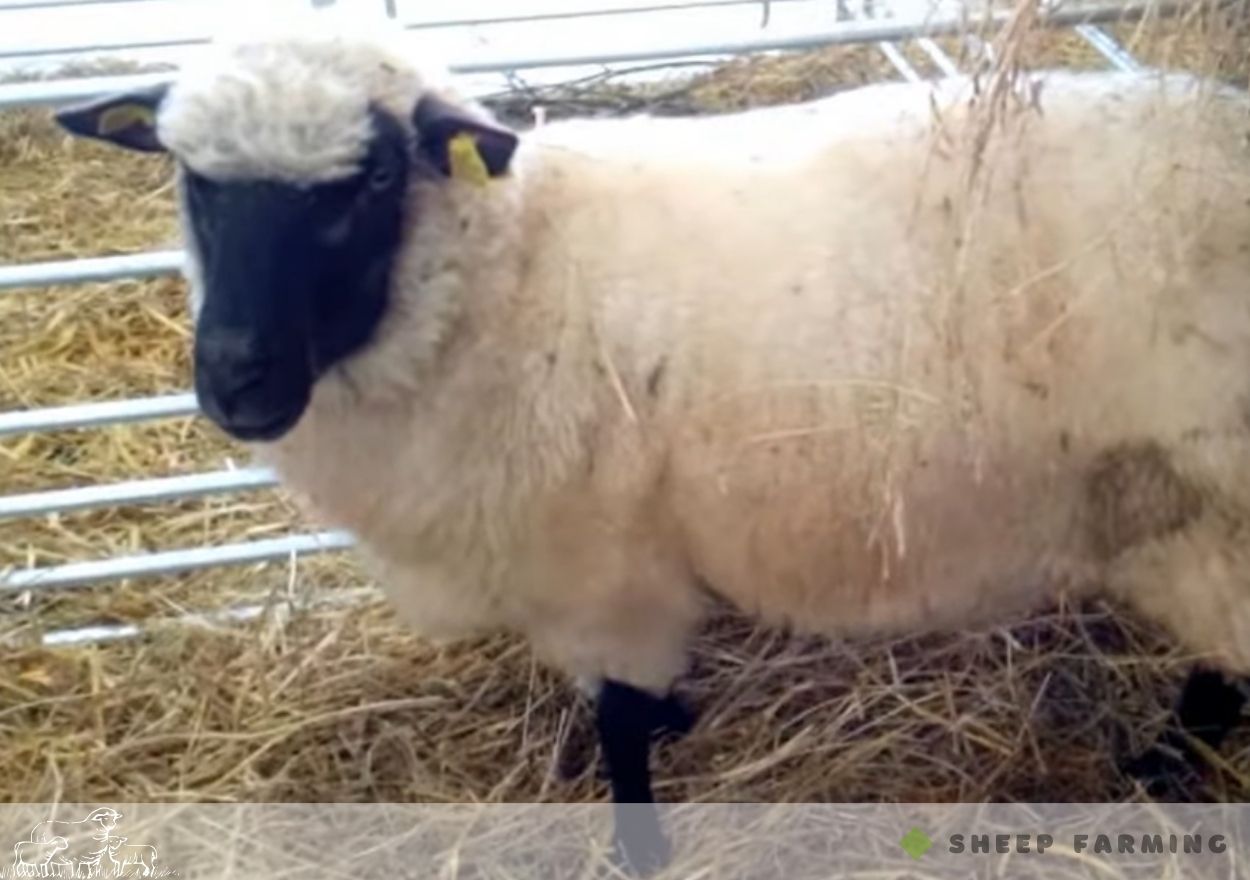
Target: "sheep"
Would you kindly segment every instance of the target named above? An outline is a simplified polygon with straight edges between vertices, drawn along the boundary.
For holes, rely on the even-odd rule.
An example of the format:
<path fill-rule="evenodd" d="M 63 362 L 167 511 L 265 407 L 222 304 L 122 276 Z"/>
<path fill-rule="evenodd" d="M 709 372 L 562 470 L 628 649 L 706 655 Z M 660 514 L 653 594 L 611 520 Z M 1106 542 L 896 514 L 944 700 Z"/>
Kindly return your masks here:
<path fill-rule="evenodd" d="M 48 876 L 51 859 L 58 853 L 66 849 L 68 844 L 64 837 L 57 836 L 46 842 L 20 841 L 15 844 L 13 867 L 15 876 Z"/>
<path fill-rule="evenodd" d="M 119 876 L 133 866 L 138 866 L 138 872 L 140 877 L 151 877 L 155 871 L 155 865 L 158 855 L 155 847 L 141 844 L 131 845 L 126 843 L 127 836 L 109 837 L 107 848 L 107 856 L 113 867 L 114 876 Z"/>
<path fill-rule="evenodd" d="M 670 857 L 654 808 L 648 749 L 657 730 L 687 730 L 694 718 L 674 690 L 710 592 L 769 623 L 839 637 L 919 632 L 991 621 L 1063 595 L 1110 594 L 1162 623 L 1212 665 L 1179 713 L 1183 723 L 1224 716 L 1239 697 L 1222 676 L 1250 672 L 1250 549 L 1237 537 L 1250 522 L 1250 161 L 1243 144 L 1248 97 L 1180 75 L 1047 74 L 1036 111 L 967 162 L 979 119 L 965 83 L 877 85 L 799 105 L 708 118 L 551 122 L 523 136 L 499 124 L 436 69 L 416 64 L 386 36 L 312 30 L 227 42 L 168 87 L 107 96 L 58 113 L 68 132 L 173 157 L 187 245 L 196 391 L 205 415 L 271 466 L 316 517 L 350 530 L 399 613 L 431 639 L 502 630 L 523 634 L 540 658 L 590 686 L 616 813 L 616 855 L 642 873 Z"/>
<path fill-rule="evenodd" d="M 59 837 L 67 841 L 67 846 L 57 853 L 55 863 L 64 869 L 69 869 L 75 877 L 81 872 L 89 876 L 98 865 L 110 834 L 123 815 L 111 807 L 96 808 L 82 820 L 71 821 L 48 819 L 36 825 L 31 834 L 31 841 L 38 843 L 47 843 Z"/>

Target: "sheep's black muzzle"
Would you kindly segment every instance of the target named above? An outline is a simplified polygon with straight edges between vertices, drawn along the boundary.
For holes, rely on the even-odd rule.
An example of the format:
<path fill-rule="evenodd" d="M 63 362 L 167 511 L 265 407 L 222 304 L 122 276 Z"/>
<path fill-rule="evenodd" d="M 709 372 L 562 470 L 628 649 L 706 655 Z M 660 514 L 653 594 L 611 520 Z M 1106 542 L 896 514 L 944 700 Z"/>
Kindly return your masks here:
<path fill-rule="evenodd" d="M 276 441 L 294 427 L 304 413 L 311 395 L 312 378 L 310 370 L 298 355 L 280 355 L 266 352 L 248 332 L 215 327 L 201 328 L 196 333 L 194 361 L 195 389 L 200 406 L 206 416 L 228 434 L 245 442 Z"/>
<path fill-rule="evenodd" d="M 274 209 L 274 200 L 239 198 L 223 203 L 230 209 L 251 209 L 249 214 L 231 212 L 213 233 L 200 235 L 204 282 L 203 301 L 196 323 L 193 364 L 197 397 L 204 413 L 225 432 L 242 441 L 274 441 L 294 427 L 307 407 L 315 381 L 308 304 L 316 299 L 319 255 L 294 233 L 292 218 Z"/>
<path fill-rule="evenodd" d="M 260 181 L 220 182 L 188 175 L 189 217 L 198 253 L 202 283 L 202 302 L 196 320 L 193 363 L 195 389 L 201 409 L 210 420 L 232 437 L 247 442 L 276 441 L 293 428 L 308 407 L 314 382 L 314 306 L 325 271 L 324 253 L 309 230 L 309 198 L 306 192 L 290 186 Z"/>

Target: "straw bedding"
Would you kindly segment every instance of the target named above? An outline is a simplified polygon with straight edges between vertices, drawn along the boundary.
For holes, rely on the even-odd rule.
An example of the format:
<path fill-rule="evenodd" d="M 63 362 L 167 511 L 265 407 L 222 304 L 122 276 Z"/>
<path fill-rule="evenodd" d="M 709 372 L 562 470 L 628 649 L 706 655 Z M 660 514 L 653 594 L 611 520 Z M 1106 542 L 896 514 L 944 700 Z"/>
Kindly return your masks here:
<path fill-rule="evenodd" d="M 111 584 L 54 595 L 20 595 L 0 598 L 0 797 L 6 800 L 151 801 L 573 801 L 602 798 L 588 705 L 535 663 L 524 646 L 506 637 L 439 648 L 411 637 L 372 594 L 355 605 L 309 605 L 311 596 L 353 596 L 367 581 L 346 555 Z M 758 628 L 725 610 L 696 643 L 694 675 L 683 686 L 703 715 L 694 734 L 656 753 L 658 796 L 665 800 L 1097 801 L 1141 796 L 1122 782 L 1114 763 L 1156 737 L 1187 669 L 1187 659 L 1151 628 L 1110 606 L 1057 607 L 1007 626 L 942 637 L 843 645 Z M 189 388 L 187 315 L 180 281 L 164 279 L 0 293 L 0 410 L 162 393 Z M 134 156 L 61 136 L 42 111 L 0 114 L 0 263 L 132 252 L 177 241 L 166 160 Z M 307 525 L 279 492 L 258 492 L 151 507 L 103 510 L 43 519 L 0 522 L 0 567 L 54 564 L 70 560 L 272 536 Z M 6 493 L 188 472 L 243 462 L 246 456 L 203 421 L 182 419 L 105 429 L 13 437 L 0 441 L 0 485 Z M 651 108 L 661 112 L 697 112 L 796 100 L 893 75 L 876 47 L 849 47 L 737 61 L 689 80 L 637 92 L 595 83 L 551 97 L 552 115 Z M 1113 29 L 1140 59 L 1205 71 L 1218 51 L 1225 76 L 1243 83 L 1250 66 L 1247 32 L 1197 19 Z M 41 649 L 36 636 L 58 626 L 148 620 L 150 636 L 93 647 Z M 1238 734 L 1195 797 L 1240 800 L 1250 795 L 1250 736 Z M 1102 66 L 1092 48 L 1070 33 L 1032 35 L 1021 57 L 1027 66 Z M 179 614 L 261 602 L 270 610 L 248 623 L 160 624 Z M 933 72 L 926 56 L 910 44 L 905 52 L 923 74 Z M 515 99 L 500 99 L 501 111 L 520 113 Z"/>

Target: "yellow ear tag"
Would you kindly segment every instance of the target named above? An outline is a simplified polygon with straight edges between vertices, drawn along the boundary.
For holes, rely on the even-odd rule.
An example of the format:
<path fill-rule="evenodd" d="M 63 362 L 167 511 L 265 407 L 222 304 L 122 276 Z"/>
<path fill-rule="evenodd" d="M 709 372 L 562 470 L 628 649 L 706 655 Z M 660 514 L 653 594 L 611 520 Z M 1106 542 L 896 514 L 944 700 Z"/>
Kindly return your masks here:
<path fill-rule="evenodd" d="M 476 141 L 471 134 L 463 132 L 451 138 L 448 144 L 448 153 L 451 175 L 453 179 L 470 183 L 480 187 L 486 186 L 490 178 L 489 171 L 479 152 Z"/>
<path fill-rule="evenodd" d="M 123 130 L 137 124 L 153 128 L 155 124 L 155 114 L 151 108 L 138 103 L 118 104 L 101 112 L 98 118 L 98 134 L 103 135 L 110 135 Z"/>

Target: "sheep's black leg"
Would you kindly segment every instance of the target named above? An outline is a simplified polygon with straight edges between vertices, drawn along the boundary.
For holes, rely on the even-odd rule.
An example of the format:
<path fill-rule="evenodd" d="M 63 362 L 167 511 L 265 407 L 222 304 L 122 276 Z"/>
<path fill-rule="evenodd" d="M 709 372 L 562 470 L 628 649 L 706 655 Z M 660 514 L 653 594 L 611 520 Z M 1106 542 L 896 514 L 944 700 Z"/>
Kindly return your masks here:
<path fill-rule="evenodd" d="M 1216 751 L 1238 722 L 1247 699 L 1243 691 L 1217 671 L 1194 669 L 1188 677 L 1174 712 L 1174 717 L 1156 744 L 1131 762 L 1126 769 L 1132 775 L 1141 780 L 1148 793 L 1155 797 L 1166 796 L 1170 799 L 1183 799 L 1202 762 L 1201 754 L 1189 743 L 1191 737 Z"/>
<path fill-rule="evenodd" d="M 616 859 L 637 874 L 647 875 L 667 864 L 671 854 L 670 844 L 661 827 L 652 792 L 649 760 L 652 735 L 659 733 L 684 733 L 690 729 L 694 719 L 675 697 L 658 698 L 623 683 L 608 680 L 603 683 L 597 702 L 597 729 L 609 776 L 614 806 L 614 847 Z"/>
<path fill-rule="evenodd" d="M 1212 749 L 1217 750 L 1239 721 L 1247 696 L 1236 683 L 1231 683 L 1219 672 L 1196 669 L 1190 674 L 1178 704 L 1177 717 L 1180 727 Z"/>

